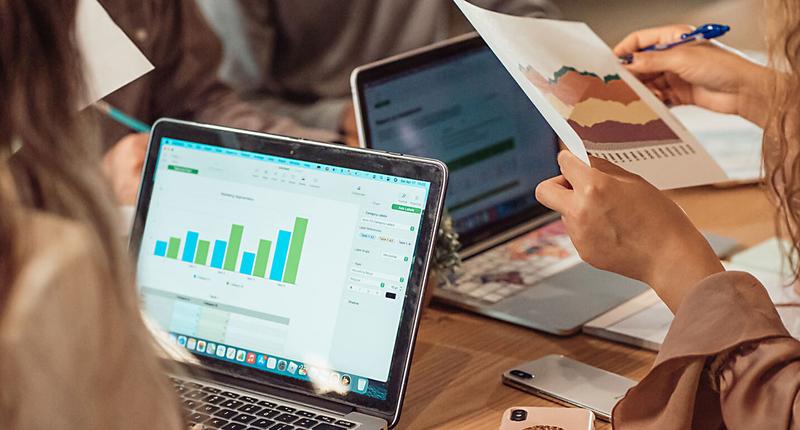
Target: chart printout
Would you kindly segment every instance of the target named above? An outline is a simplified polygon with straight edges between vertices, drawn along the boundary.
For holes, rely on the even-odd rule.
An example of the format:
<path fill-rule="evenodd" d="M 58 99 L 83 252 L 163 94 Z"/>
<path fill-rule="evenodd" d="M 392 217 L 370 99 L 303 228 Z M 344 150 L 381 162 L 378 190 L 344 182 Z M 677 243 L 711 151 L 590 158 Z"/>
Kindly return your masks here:
<path fill-rule="evenodd" d="M 721 182 L 727 179 L 724 172 L 690 133 L 649 90 L 621 65 L 607 45 L 584 23 L 518 17 L 487 11 L 461 0 L 454 0 L 459 7 L 565 144 L 568 149 L 584 161 L 589 163 L 589 156 L 603 158 L 643 177 L 661 190 Z"/>

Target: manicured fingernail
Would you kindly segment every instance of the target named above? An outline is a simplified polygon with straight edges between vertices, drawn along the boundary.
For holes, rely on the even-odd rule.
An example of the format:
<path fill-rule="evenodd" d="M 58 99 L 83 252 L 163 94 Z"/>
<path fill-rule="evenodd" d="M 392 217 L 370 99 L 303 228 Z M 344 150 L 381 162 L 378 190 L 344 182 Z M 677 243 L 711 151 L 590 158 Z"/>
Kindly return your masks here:
<path fill-rule="evenodd" d="M 634 58 L 633 54 L 627 54 L 623 56 L 618 57 L 621 64 L 630 64 L 633 62 Z"/>

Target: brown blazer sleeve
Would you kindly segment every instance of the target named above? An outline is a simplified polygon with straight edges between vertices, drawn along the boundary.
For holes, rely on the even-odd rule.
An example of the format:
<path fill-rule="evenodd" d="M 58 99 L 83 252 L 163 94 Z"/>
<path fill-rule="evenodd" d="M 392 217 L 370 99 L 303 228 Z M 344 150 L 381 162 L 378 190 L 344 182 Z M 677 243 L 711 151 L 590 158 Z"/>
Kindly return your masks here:
<path fill-rule="evenodd" d="M 638 385 L 632 388 L 613 410 L 614 429 L 715 429 L 719 428 L 738 429 L 777 429 L 800 428 L 794 417 L 799 405 L 798 392 L 800 385 L 800 343 L 788 334 L 764 287 L 751 275 L 739 272 L 724 272 L 707 278 L 688 293 L 677 313 L 652 369 Z M 708 364 L 713 361 L 720 362 L 719 371 L 709 372 Z"/>

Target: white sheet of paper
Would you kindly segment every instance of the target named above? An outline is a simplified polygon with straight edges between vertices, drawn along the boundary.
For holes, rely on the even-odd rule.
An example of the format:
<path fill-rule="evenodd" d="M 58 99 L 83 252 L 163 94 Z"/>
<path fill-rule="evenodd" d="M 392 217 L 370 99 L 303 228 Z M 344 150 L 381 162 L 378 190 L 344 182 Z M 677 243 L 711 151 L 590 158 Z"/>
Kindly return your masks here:
<path fill-rule="evenodd" d="M 622 67 L 607 45 L 584 23 L 517 17 L 484 10 L 463 0 L 454 1 L 563 141 L 569 150 L 588 163 L 588 154 L 605 158 L 645 178 L 661 190 L 727 181 L 726 175 L 695 139 L 656 97 L 630 73 Z"/>
<path fill-rule="evenodd" d="M 762 146 L 763 130 L 756 125 L 736 115 L 721 114 L 695 106 L 679 106 L 670 110 L 697 139 L 710 155 L 722 168 L 731 181 L 742 182 L 754 182 L 760 180 L 762 176 Z"/>
<path fill-rule="evenodd" d="M 641 295 L 647 295 L 647 300 L 652 302 L 649 306 L 633 314 L 626 317 L 607 327 L 607 330 L 621 334 L 632 338 L 645 340 L 654 347 L 662 344 L 673 319 L 673 315 L 669 308 L 660 299 L 653 290 L 649 290 Z"/>
<path fill-rule="evenodd" d="M 772 237 L 749 248 L 737 253 L 730 258 L 731 262 L 739 266 L 745 266 L 760 271 L 764 271 L 774 273 L 780 273 L 787 277 L 791 275 L 791 262 L 784 254 L 784 250 L 788 250 L 791 246 L 789 242 L 780 240 L 776 237 Z"/>
<path fill-rule="evenodd" d="M 76 17 L 76 39 L 84 61 L 84 73 L 86 85 L 85 99 L 79 101 L 78 108 L 83 109 L 114 91 L 152 70 L 154 67 L 144 55 L 111 18 L 97 0 L 79 0 Z"/>

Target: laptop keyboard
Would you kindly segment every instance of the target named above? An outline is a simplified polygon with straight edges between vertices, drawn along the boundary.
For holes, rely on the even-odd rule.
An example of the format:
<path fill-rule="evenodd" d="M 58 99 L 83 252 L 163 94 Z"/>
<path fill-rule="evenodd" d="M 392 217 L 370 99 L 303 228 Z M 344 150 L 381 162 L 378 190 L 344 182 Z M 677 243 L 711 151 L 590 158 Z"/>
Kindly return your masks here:
<path fill-rule="evenodd" d="M 301 430 L 305 429 L 324 430 L 344 430 L 357 428 L 358 424 L 329 415 L 318 413 L 279 403 L 273 399 L 258 398 L 230 391 L 217 387 L 175 377 L 171 377 L 173 385 L 182 400 L 189 429 L 198 424 L 203 424 L 206 429 L 239 430 Z"/>
<path fill-rule="evenodd" d="M 550 264 L 542 259 L 532 259 L 525 263 L 525 267 L 512 267 L 507 260 L 501 260 L 495 256 L 485 253 L 475 257 L 467 262 L 465 266 L 470 272 L 475 271 L 490 274 L 486 276 L 462 276 L 447 290 L 474 300 L 482 301 L 487 304 L 493 304 L 516 294 L 552 274 L 552 272 L 543 270 Z M 492 274 L 490 270 L 502 267 L 505 271 Z"/>
<path fill-rule="evenodd" d="M 486 305 L 497 303 L 531 287 L 542 280 L 577 264 L 581 261 L 561 222 L 554 222 L 500 246 L 476 255 L 464 263 L 455 281 L 445 288 L 449 293 L 462 296 L 464 301 L 477 302 Z"/>

